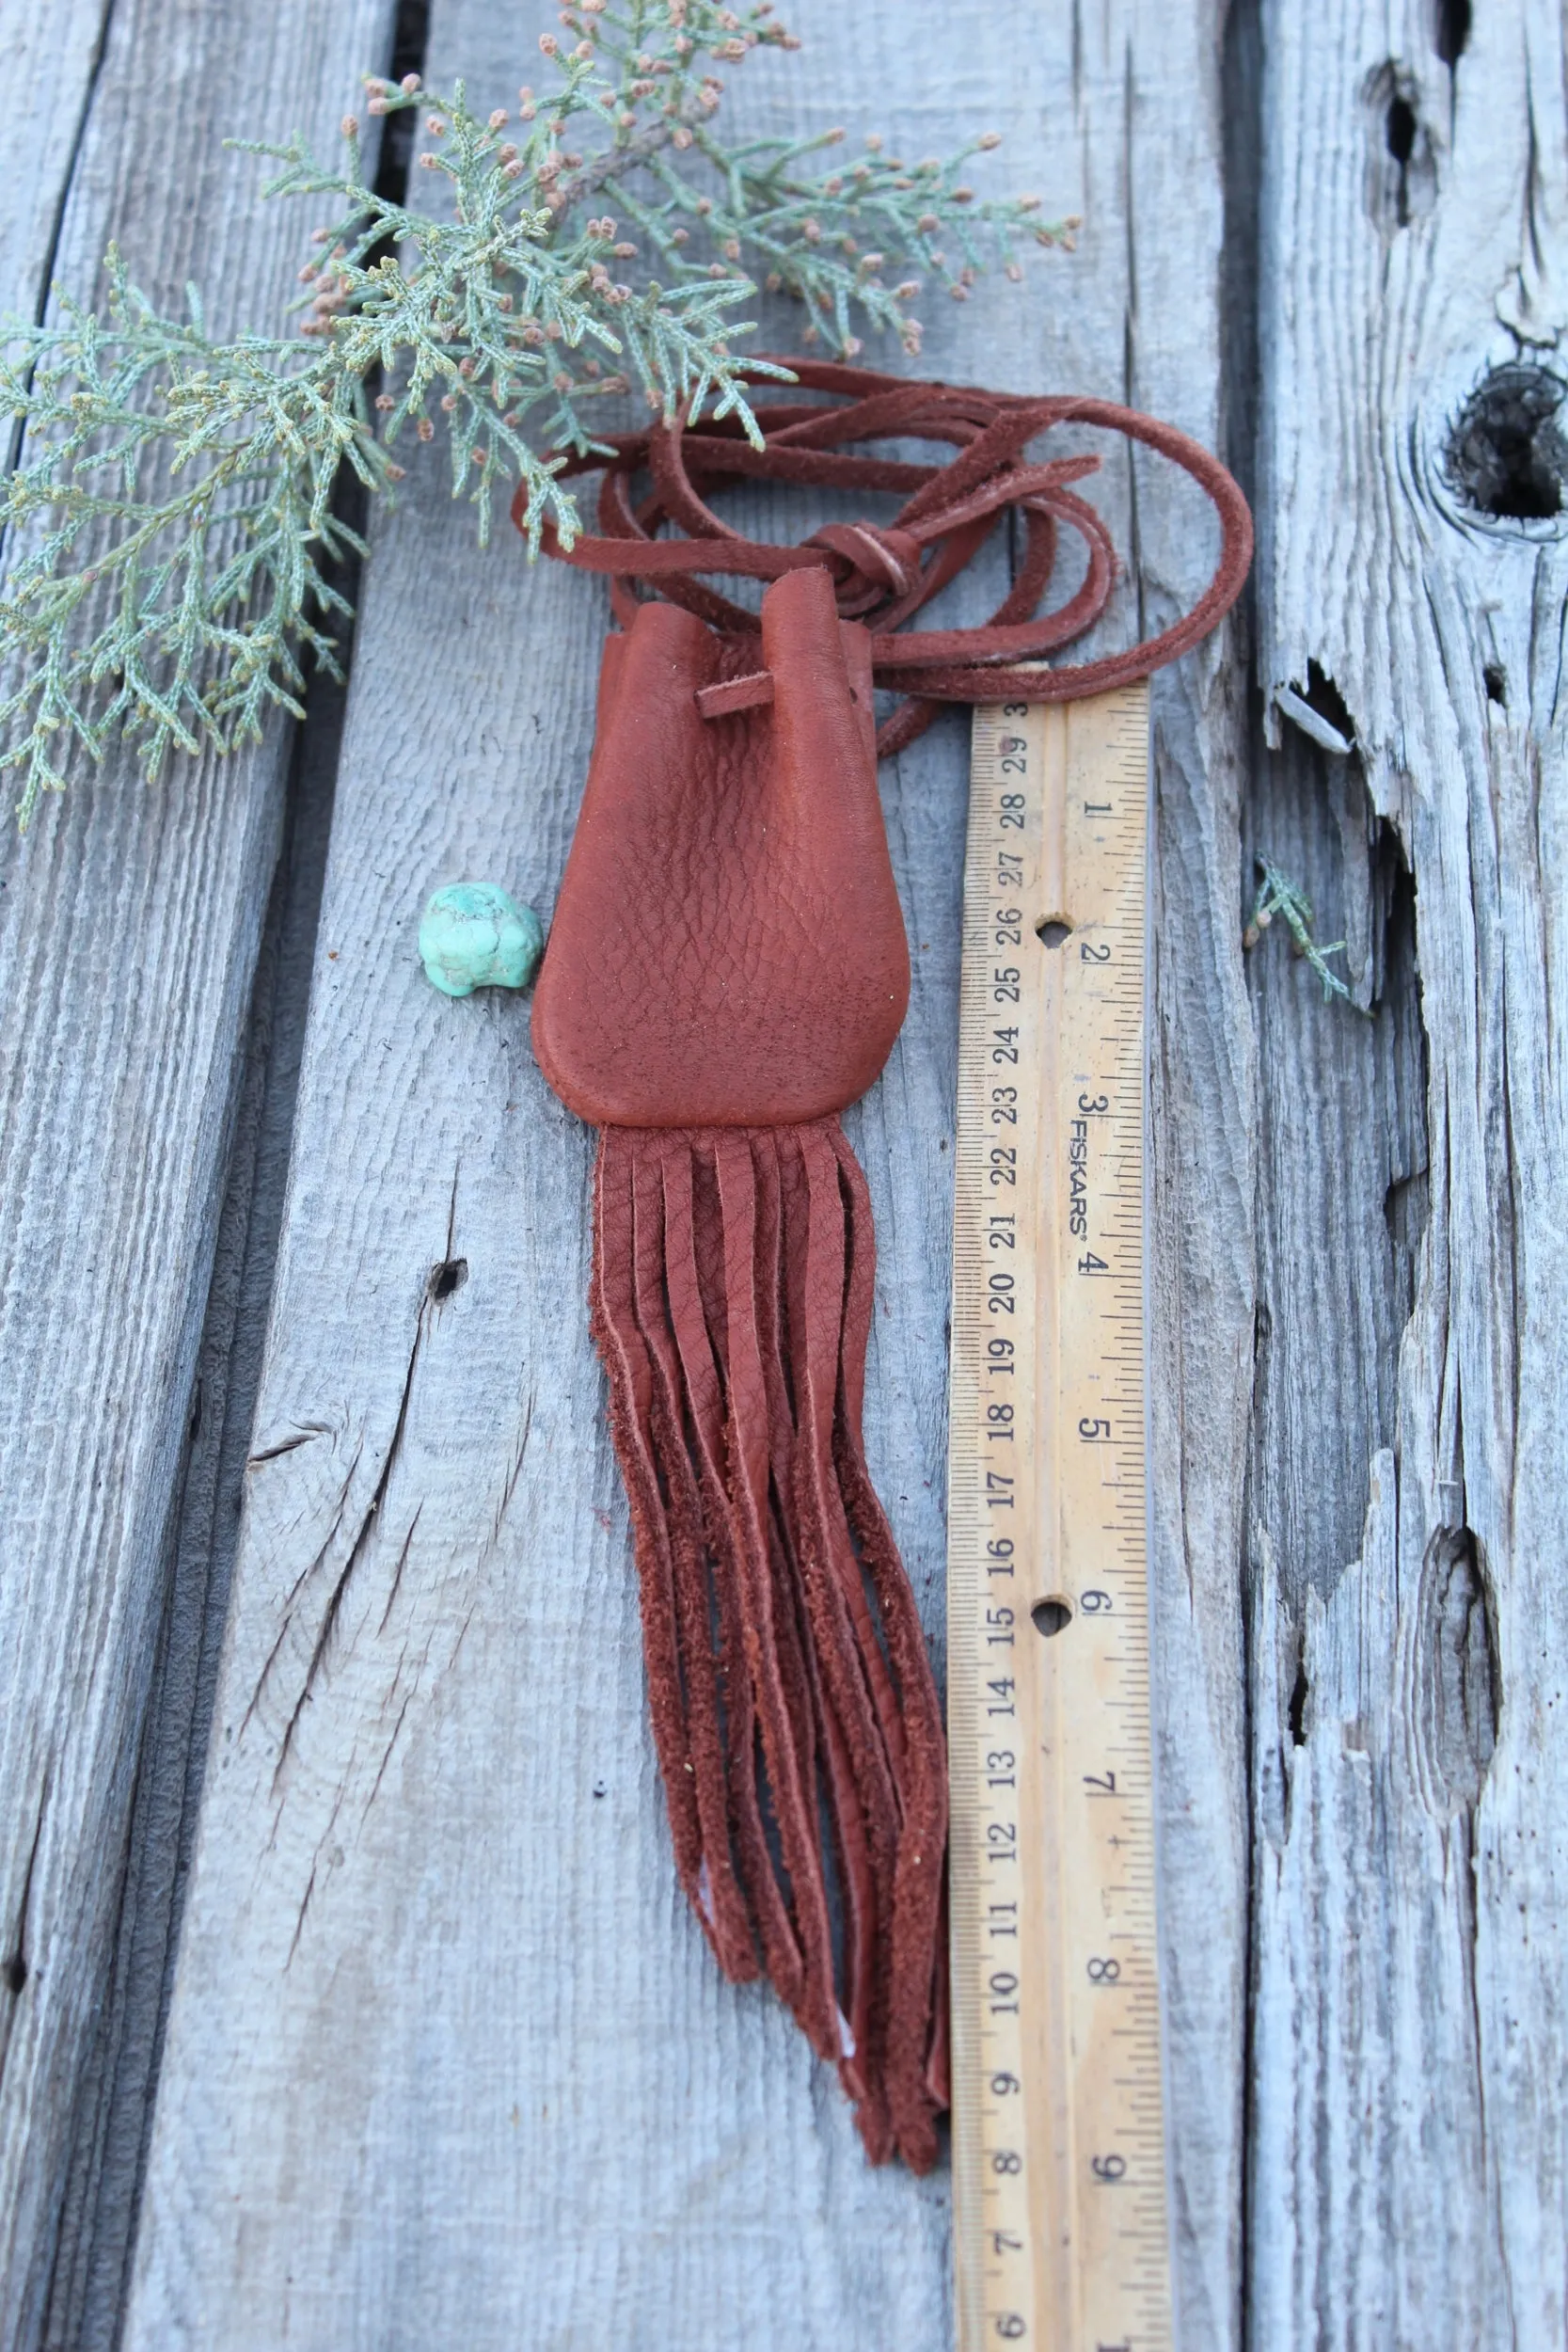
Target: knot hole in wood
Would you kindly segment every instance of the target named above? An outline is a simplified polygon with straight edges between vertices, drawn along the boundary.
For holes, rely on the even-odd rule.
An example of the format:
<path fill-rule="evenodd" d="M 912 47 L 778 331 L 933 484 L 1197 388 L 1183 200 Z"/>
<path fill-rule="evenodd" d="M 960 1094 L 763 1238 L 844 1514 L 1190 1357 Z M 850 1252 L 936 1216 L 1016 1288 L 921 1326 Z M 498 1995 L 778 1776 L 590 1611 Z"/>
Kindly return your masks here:
<path fill-rule="evenodd" d="M 1419 108 L 1419 86 L 1408 68 L 1393 58 L 1373 69 L 1362 86 L 1367 135 L 1366 209 L 1381 235 L 1387 241 L 1430 213 L 1437 196 L 1437 165 L 1433 141 Z"/>
<path fill-rule="evenodd" d="M 1433 41 L 1439 59 L 1452 72 L 1468 42 L 1472 15 L 1471 0 L 1435 0 L 1433 32 Z"/>
<path fill-rule="evenodd" d="M 1424 1802 L 1436 1818 L 1446 1819 L 1477 1804 L 1497 1742 L 1501 1683 L 1494 1599 L 1476 1539 L 1468 1526 L 1439 1528 L 1429 1545 L 1422 1568 L 1418 1605 L 1416 1679 L 1414 1713 Z"/>
<path fill-rule="evenodd" d="M 434 1303 L 440 1304 L 452 1295 L 468 1279 L 468 1263 L 462 1257 L 436 1263 L 427 1279 L 427 1295 Z"/>
<path fill-rule="evenodd" d="M 1554 518 L 1562 512 L 1564 481 L 1568 476 L 1568 446 L 1559 421 L 1567 385 L 1561 376 L 1536 363 L 1511 362 L 1494 368 L 1465 403 L 1449 436 L 1445 455 L 1446 471 L 1459 498 L 1472 510 L 1499 520 L 1527 521 Z"/>

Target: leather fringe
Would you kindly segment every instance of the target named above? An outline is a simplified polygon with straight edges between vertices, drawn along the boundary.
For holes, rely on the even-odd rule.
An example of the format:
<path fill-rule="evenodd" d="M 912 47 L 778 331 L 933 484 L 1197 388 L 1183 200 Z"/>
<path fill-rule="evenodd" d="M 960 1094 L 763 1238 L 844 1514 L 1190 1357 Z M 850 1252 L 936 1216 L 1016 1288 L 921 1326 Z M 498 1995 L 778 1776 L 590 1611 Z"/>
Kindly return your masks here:
<path fill-rule="evenodd" d="M 593 1332 L 610 1378 L 611 1431 L 630 1502 L 652 1717 L 680 1878 L 722 1970 L 736 1981 L 766 1974 L 821 2057 L 837 2066 L 869 2155 L 927 2170 L 937 2156 L 936 2115 L 947 2105 L 944 1750 L 941 1712 L 912 1593 L 864 1462 L 862 1431 L 864 1360 L 873 1306 L 874 1248 L 866 1183 L 834 1117 L 782 1129 L 602 1130 L 594 1189 Z"/>

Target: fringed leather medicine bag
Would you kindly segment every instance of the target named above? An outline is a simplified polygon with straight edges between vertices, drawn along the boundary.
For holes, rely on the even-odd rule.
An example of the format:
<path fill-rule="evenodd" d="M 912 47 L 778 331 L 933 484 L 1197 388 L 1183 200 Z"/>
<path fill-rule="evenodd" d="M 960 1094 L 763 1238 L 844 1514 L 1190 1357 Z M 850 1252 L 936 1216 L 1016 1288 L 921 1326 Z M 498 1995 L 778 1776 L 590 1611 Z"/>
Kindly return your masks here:
<path fill-rule="evenodd" d="M 1106 402 L 1016 398 L 792 358 L 801 388 L 828 397 L 763 405 L 764 451 L 727 421 L 622 437 L 605 466 L 599 534 L 547 551 L 610 576 L 620 630 L 605 644 L 591 769 L 533 1003 L 533 1048 L 548 1082 L 572 1111 L 598 1127 L 591 1327 L 609 1378 L 612 1437 L 629 1499 L 652 1715 L 680 1880 L 726 1976 L 768 1978 L 821 2056 L 838 2067 L 870 2157 L 930 2167 L 946 2097 L 945 1767 L 941 1708 L 909 1580 L 865 1467 L 860 1424 L 875 1265 L 868 1191 L 837 1117 L 882 1070 L 908 1005 L 910 962 L 880 813 L 876 758 L 914 739 L 941 703 L 1076 697 L 1145 675 L 1197 642 L 1236 597 L 1251 557 L 1248 511 L 1226 469 L 1180 433 Z M 1210 590 L 1176 628 L 1128 653 L 1070 668 L 1021 670 L 1079 636 L 1102 612 L 1117 569 L 1104 523 L 1069 486 L 1095 460 L 1028 463 L 1026 445 L 1068 421 L 1126 433 L 1188 469 L 1219 509 L 1223 546 Z M 904 495 L 892 524 L 830 524 L 799 548 L 748 540 L 725 528 L 701 491 L 739 475 Z M 1023 524 L 1015 584 L 983 630 L 903 631 L 1012 507 Z M 1084 583 L 1062 608 L 1037 618 L 1065 526 L 1087 549 Z M 948 442 L 958 455 L 935 468 L 857 453 L 860 443 Z M 766 581 L 760 618 L 705 584 L 704 574 Z M 907 693 L 878 737 L 873 688 Z"/>

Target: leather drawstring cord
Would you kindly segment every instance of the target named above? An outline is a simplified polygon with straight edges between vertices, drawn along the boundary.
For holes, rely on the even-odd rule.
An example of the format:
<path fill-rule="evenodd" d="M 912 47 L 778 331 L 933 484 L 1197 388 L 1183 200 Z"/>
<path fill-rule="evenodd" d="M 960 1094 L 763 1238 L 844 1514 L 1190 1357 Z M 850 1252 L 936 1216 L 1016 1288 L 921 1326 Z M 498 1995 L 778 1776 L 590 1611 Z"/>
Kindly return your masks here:
<path fill-rule="evenodd" d="M 820 565 L 832 575 L 839 612 L 871 630 L 874 683 L 909 695 L 878 731 L 878 753 L 885 757 L 924 733 L 940 704 L 1079 699 L 1148 675 L 1198 644 L 1236 600 L 1251 562 L 1253 527 L 1243 494 L 1222 463 L 1176 428 L 1110 401 L 1065 396 L 1036 398 L 916 380 L 799 358 L 786 360 L 803 389 L 831 399 L 758 403 L 767 447 L 753 449 L 735 419 L 655 424 L 644 432 L 608 437 L 614 453 L 568 456 L 562 477 L 604 468 L 596 536 L 580 535 L 568 550 L 546 526 L 546 551 L 578 567 L 610 574 L 616 618 L 629 627 L 639 581 L 700 616 L 726 638 L 755 645 L 757 617 L 701 581 L 705 573 L 772 581 L 796 569 Z M 1118 571 L 1104 520 L 1070 485 L 1099 466 L 1093 455 L 1026 463 L 1028 443 L 1066 424 L 1115 431 L 1180 466 L 1203 489 L 1219 515 L 1222 546 L 1210 584 L 1191 610 L 1164 632 L 1124 651 L 1066 667 L 1022 669 L 1080 639 L 1103 613 Z M 907 501 L 891 523 L 828 524 L 797 547 L 748 539 L 723 523 L 701 493 L 737 476 L 837 489 L 903 492 Z M 1023 556 L 1008 594 L 982 628 L 914 631 L 904 628 L 973 558 L 1002 515 L 1015 507 L 1024 522 Z M 699 706 L 712 718 L 771 701 L 768 673 L 759 669 L 704 689 Z M 1037 613 L 1055 567 L 1063 527 L 1085 543 L 1087 569 L 1075 594 L 1054 612 Z M 882 439 L 944 440 L 959 452 L 948 465 L 932 467 L 860 453 L 852 445 Z M 652 474 L 652 493 L 634 504 L 633 482 L 639 472 Z M 666 524 L 686 535 L 657 537 Z"/>

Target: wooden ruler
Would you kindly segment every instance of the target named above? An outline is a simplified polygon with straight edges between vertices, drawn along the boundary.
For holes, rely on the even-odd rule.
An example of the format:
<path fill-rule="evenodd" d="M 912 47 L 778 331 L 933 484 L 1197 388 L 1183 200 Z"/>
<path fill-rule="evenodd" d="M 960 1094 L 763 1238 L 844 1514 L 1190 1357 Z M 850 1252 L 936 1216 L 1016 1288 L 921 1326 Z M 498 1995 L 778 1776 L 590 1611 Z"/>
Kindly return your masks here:
<path fill-rule="evenodd" d="M 1155 1897 L 1145 1471 L 1144 1100 L 1148 697 L 1141 684 L 1085 702 L 979 709 L 974 720 L 965 903 L 957 1167 L 949 1491 L 948 1716 L 951 1764 L 955 2201 L 959 2352 L 1016 2344 L 1047 2352 L 1167 2352 L 1172 2342 Z"/>

